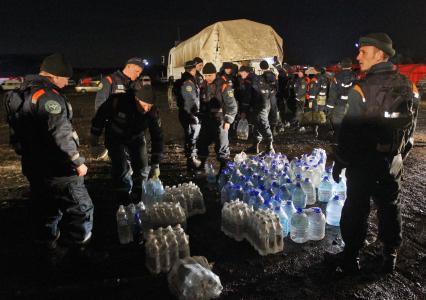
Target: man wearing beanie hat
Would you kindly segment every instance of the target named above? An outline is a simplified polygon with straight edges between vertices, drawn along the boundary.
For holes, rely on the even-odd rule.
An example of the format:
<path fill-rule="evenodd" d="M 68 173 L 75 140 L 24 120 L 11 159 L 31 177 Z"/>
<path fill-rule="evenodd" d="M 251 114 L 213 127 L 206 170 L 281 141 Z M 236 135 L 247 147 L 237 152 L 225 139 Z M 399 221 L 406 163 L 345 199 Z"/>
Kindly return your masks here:
<path fill-rule="evenodd" d="M 326 259 L 334 266 L 339 266 L 346 272 L 351 273 L 359 271 L 359 250 L 363 247 L 367 231 L 370 208 L 370 198 L 374 200 L 377 208 L 378 226 L 378 237 L 382 244 L 382 272 L 387 273 L 394 272 L 398 250 L 402 241 L 400 200 L 398 196 L 401 189 L 401 176 L 403 169 L 403 162 L 413 144 L 413 137 L 418 109 L 419 95 L 415 85 L 397 71 L 394 65 L 387 60 L 395 54 L 390 37 L 383 33 L 373 33 L 360 38 L 358 60 L 362 71 L 367 73 L 365 78 L 354 85 L 348 94 L 348 110 L 342 122 L 337 143 L 333 155 L 335 162 L 332 176 L 337 183 L 341 180 L 339 176 L 343 168 L 346 168 L 347 184 L 347 198 L 343 207 L 340 224 L 342 236 L 345 246 L 343 252 L 336 255 L 327 254 Z"/>
<path fill-rule="evenodd" d="M 138 86 L 137 89 L 131 89 L 126 93 L 113 94 L 101 105 L 92 121 L 91 134 L 99 138 L 105 127 L 105 145 L 108 150 L 112 166 L 111 170 L 116 193 L 117 207 L 125 201 L 127 204 L 134 201 L 139 202 L 141 197 L 143 181 L 153 177 L 157 178 L 160 174 L 159 164 L 163 151 L 164 138 L 160 120 L 158 110 L 154 105 L 154 100 L 151 86 Z M 146 129 L 149 129 L 151 144 L 151 161 L 148 165 L 148 153 L 146 144 L 145 133 Z"/>
<path fill-rule="evenodd" d="M 340 62 L 341 70 L 335 76 L 331 81 L 329 91 L 329 95 L 327 99 L 327 104 L 328 114 L 332 127 L 332 132 L 334 140 L 337 140 L 337 138 L 341 123 L 348 106 L 348 94 L 354 83 L 356 79 L 356 74 L 352 70 L 352 62 L 351 58 L 345 58 Z"/>
<path fill-rule="evenodd" d="M 185 142 L 184 146 L 187 163 L 187 171 L 194 171 L 201 166 L 201 162 L 198 158 L 197 142 L 201 127 L 199 116 L 200 100 L 200 90 L 195 77 L 197 72 L 196 67 L 196 62 L 192 60 L 185 62 L 184 66 L 185 70 L 181 78 L 177 83 L 182 85 L 175 88 L 178 90 L 177 103 L 179 110 L 179 120 L 184 131 L 184 136 Z"/>
<path fill-rule="evenodd" d="M 20 125 L 16 132 L 18 139 L 10 139 L 18 142 L 17 152 L 22 156 L 22 171 L 29 181 L 31 193 L 31 212 L 36 241 L 45 251 L 47 262 L 54 265 L 60 262 L 63 257 L 71 251 L 76 258 L 88 258 L 89 252 L 86 247 L 91 238 L 93 221 L 93 204 L 84 184 L 84 178 L 88 169 L 84 163 L 85 159 L 80 154 L 78 136 L 72 125 L 72 110 L 71 105 L 59 90 L 68 84 L 68 80 L 72 75 L 72 67 L 63 55 L 56 53 L 45 58 L 41 65 L 39 75 L 27 75 L 19 92 L 13 92 L 23 104 L 17 120 Z"/>
<path fill-rule="evenodd" d="M 144 64 L 144 59 L 137 57 L 132 57 L 126 61 L 125 65 L 123 70 L 118 70 L 113 73 L 102 78 L 101 83 L 102 88 L 97 93 L 95 99 L 95 113 L 101 105 L 113 94 L 126 93 L 129 89 L 134 88 L 137 80 L 143 72 Z M 91 136 L 90 144 L 92 145 L 93 155 L 97 159 L 106 159 L 108 152 L 104 150 L 99 147 L 99 141 L 95 136 Z"/>
<path fill-rule="evenodd" d="M 207 63 L 203 69 L 205 80 L 201 88 L 201 97 L 200 114 L 202 124 L 198 146 L 199 152 L 199 157 L 204 164 L 206 162 L 209 154 L 209 145 L 215 143 L 216 156 L 220 164 L 221 169 L 225 167 L 230 157 L 229 141 L 228 136 L 230 126 L 234 121 L 237 111 L 237 104 L 234 95 L 233 87 L 229 85 L 227 81 L 217 75 L 215 66 L 211 63 Z"/>
<path fill-rule="evenodd" d="M 227 81 L 230 86 L 234 86 L 236 82 L 236 77 L 238 70 L 238 66 L 234 64 L 231 62 L 224 62 L 222 65 L 220 73 L 220 77 Z"/>
<path fill-rule="evenodd" d="M 197 64 L 195 65 L 196 71 L 196 76 L 195 74 L 196 81 L 199 87 L 201 86 L 204 80 L 203 76 L 201 73 L 202 70 L 204 65 L 203 62 L 203 61 L 200 57 L 196 57 L 192 60 Z"/>

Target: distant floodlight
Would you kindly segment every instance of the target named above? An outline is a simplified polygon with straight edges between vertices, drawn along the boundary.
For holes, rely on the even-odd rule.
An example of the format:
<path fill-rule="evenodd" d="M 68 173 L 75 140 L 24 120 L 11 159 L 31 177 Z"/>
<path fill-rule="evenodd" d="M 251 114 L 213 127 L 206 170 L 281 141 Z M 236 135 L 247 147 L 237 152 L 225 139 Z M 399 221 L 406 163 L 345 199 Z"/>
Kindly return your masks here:
<path fill-rule="evenodd" d="M 359 44 L 357 43 L 355 43 L 355 47 L 358 48 L 359 48 Z"/>
<path fill-rule="evenodd" d="M 144 59 L 143 60 L 143 64 L 146 66 L 150 65 L 149 64 L 148 60 Z"/>

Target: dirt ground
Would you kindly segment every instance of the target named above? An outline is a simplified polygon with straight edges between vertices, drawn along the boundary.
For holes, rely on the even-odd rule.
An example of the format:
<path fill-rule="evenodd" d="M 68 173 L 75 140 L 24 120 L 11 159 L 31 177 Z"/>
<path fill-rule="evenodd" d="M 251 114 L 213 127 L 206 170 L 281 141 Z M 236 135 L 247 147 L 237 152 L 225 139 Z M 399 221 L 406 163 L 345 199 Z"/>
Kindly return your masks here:
<path fill-rule="evenodd" d="M 324 250 L 338 251 L 342 244 L 338 228 L 327 227 L 325 240 L 317 242 L 310 242 L 300 245 L 286 239 L 283 253 L 262 257 L 246 242 L 237 242 L 225 236 L 220 230 L 220 208 L 217 192 L 208 190 L 204 176 L 191 177 L 186 173 L 182 145 L 182 134 L 175 111 L 169 111 L 164 88 L 158 88 L 158 98 L 166 140 L 165 156 L 161 169 L 161 178 L 166 186 L 191 180 L 200 185 L 205 195 L 207 213 L 189 218 L 187 232 L 190 237 L 191 255 L 203 255 L 214 264 L 213 271 L 220 277 L 223 287 L 222 299 L 426 299 L 426 197 L 426 104 L 422 103 L 416 136 L 416 145 L 406 162 L 403 189 L 401 194 L 404 238 L 396 273 L 382 277 L 376 271 L 380 263 L 377 256 L 381 249 L 379 241 L 375 242 L 377 228 L 374 209 L 371 214 L 368 238 L 372 243 L 362 251 L 361 263 L 364 268 L 360 275 L 349 277 L 334 276 L 323 263 Z M 86 183 L 95 206 L 94 245 L 108 251 L 110 255 L 109 261 L 95 269 L 79 265 L 73 265 L 56 272 L 48 271 L 38 259 L 30 237 L 31 228 L 28 222 L 28 183 L 21 174 L 19 159 L 9 147 L 3 105 L 0 110 L 0 271 L 0 299 L 168 299 L 173 297 L 169 292 L 165 275 L 152 276 L 144 266 L 144 248 L 140 245 L 120 245 L 117 238 L 114 208 L 111 201 L 109 163 L 91 160 L 87 148 L 88 135 L 94 104 L 94 94 L 77 95 L 70 93 L 69 97 L 75 113 L 74 123 L 83 145 L 82 152 L 88 158 L 87 163 L 89 170 Z M 314 139 L 310 131 L 300 134 L 291 129 L 277 137 L 277 150 L 293 157 L 309 152 L 315 147 L 322 147 L 329 151 L 329 143 Z M 233 155 L 249 145 L 232 139 L 231 143 Z"/>

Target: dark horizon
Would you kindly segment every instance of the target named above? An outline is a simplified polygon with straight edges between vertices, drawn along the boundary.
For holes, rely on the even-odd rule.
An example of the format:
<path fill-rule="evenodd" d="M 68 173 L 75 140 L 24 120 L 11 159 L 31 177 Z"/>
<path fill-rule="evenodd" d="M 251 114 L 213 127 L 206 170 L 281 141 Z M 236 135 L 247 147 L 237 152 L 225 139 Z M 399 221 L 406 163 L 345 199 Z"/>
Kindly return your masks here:
<path fill-rule="evenodd" d="M 346 56 L 355 58 L 357 51 L 355 44 L 360 36 L 369 32 L 387 32 L 393 40 L 397 53 L 416 62 L 426 62 L 426 39 L 421 38 L 426 28 L 426 18 L 420 14 L 426 10 L 426 1 L 418 0 L 409 1 L 409 5 L 396 0 L 390 1 L 379 0 L 375 1 L 357 0 L 351 5 L 344 0 L 311 2 L 307 0 L 291 1 L 270 1 L 261 6 L 257 2 L 217 1 L 213 3 L 204 0 L 181 3 L 174 1 L 157 1 L 153 3 L 143 4 L 139 1 L 129 1 L 118 4 L 94 1 L 88 3 L 78 0 L 66 5 L 53 1 L 44 1 L 40 4 L 34 2 L 18 1 L 12 5 L 0 4 L 0 22 L 3 33 L 0 55 L 11 54 L 43 54 L 57 52 L 63 52 L 77 68 L 98 68 L 121 67 L 129 57 L 136 56 L 147 58 L 150 62 L 159 64 L 162 55 L 167 56 L 177 37 L 178 27 L 182 40 L 187 39 L 213 23 L 219 21 L 244 18 L 269 25 L 284 39 L 284 60 L 291 64 L 317 64 L 324 65 L 334 63 Z"/>

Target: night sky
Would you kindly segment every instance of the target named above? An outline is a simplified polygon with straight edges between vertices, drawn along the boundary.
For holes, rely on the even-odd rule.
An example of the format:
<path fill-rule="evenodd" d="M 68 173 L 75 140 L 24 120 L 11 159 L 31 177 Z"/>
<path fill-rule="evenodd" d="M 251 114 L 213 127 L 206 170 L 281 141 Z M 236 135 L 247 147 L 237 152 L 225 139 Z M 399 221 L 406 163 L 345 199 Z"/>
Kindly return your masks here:
<path fill-rule="evenodd" d="M 335 62 L 345 56 L 356 56 L 356 50 L 354 45 L 360 35 L 370 32 L 384 31 L 390 35 L 398 52 L 422 62 L 426 61 L 426 0 L 386 1 L 343 0 L 327 1 L 318 0 L 278 1 L 207 1 L 203 0 L 167 1 L 160 0 L 148 1 L 81 1 L 77 0 L 65 1 L 14 1 L 0 1 L 0 54 L 40 54 L 56 52 L 62 52 L 67 55 L 75 67 L 113 67 L 122 65 L 125 60 L 132 56 L 142 56 L 158 64 L 161 55 L 167 55 L 177 37 L 177 27 L 179 27 L 182 41 L 197 33 L 205 27 L 217 21 L 244 18 L 271 25 L 284 40 L 284 48 L 285 60 L 292 64 L 325 64 Z"/>

